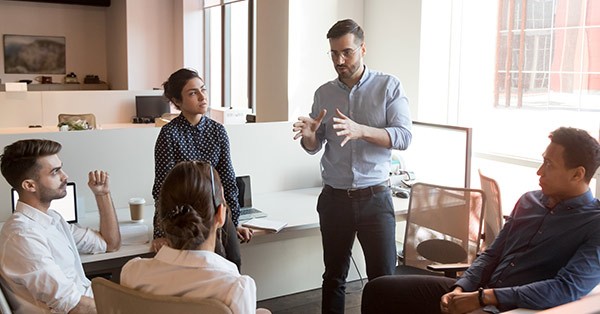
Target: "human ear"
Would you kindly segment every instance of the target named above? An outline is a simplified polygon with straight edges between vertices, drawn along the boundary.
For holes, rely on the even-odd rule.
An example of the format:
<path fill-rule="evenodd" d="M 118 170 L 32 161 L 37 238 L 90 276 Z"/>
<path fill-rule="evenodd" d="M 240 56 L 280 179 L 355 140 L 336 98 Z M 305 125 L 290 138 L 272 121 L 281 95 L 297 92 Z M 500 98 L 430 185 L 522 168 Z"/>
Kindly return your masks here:
<path fill-rule="evenodd" d="M 575 168 L 572 176 L 573 180 L 578 181 L 585 181 L 585 175 L 586 171 L 584 167 L 583 166 L 579 166 Z"/>
<path fill-rule="evenodd" d="M 21 182 L 21 188 L 25 191 L 31 192 L 35 192 L 36 190 L 36 186 L 35 181 L 34 181 L 31 179 L 26 179 Z"/>
<path fill-rule="evenodd" d="M 215 215 L 214 222 L 217 228 L 221 228 L 224 224 L 225 223 L 226 215 L 227 210 L 225 205 L 223 204 L 221 204 L 217 206 L 217 209 Z"/>

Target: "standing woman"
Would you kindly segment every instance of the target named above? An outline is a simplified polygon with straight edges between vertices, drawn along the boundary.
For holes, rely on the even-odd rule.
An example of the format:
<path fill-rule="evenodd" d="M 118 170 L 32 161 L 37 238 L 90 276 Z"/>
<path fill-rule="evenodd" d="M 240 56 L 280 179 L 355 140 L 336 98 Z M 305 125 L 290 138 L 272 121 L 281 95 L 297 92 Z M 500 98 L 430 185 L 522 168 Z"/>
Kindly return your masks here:
<path fill-rule="evenodd" d="M 215 299 L 221 301 L 236 314 L 258 313 L 267 314 L 272 313 L 265 309 L 256 309 L 256 286 L 254 280 L 246 275 L 241 275 L 234 264 L 214 252 L 218 231 L 224 224 L 227 216 L 220 177 L 209 163 L 198 161 L 185 161 L 176 165 L 167 176 L 161 189 L 158 210 L 161 226 L 167 241 L 154 258 L 135 258 L 126 263 L 122 269 L 120 282 L 124 286 L 155 295 L 167 295 L 200 299 Z"/>
<path fill-rule="evenodd" d="M 230 143 L 225 129 L 222 125 L 207 117 L 208 105 L 205 84 L 196 71 L 183 68 L 171 74 L 167 81 L 163 83 L 164 95 L 182 113 L 162 127 L 155 145 L 155 179 L 152 193 L 156 204 L 158 204 L 160 190 L 167 174 L 178 163 L 182 161 L 200 160 L 208 163 L 213 166 L 221 178 L 226 202 L 230 210 L 227 215 L 224 227 L 225 234 L 222 240 L 226 258 L 236 264 L 239 270 L 241 263 L 240 250 L 238 238 L 243 242 L 250 241 L 252 234 L 250 229 L 238 226 L 239 211 L 238 192 L 235 182 L 235 175 L 230 156 Z M 159 220 L 159 216 L 155 211 L 154 220 L 154 239 L 152 245 L 156 253 L 166 242 L 164 233 Z"/>

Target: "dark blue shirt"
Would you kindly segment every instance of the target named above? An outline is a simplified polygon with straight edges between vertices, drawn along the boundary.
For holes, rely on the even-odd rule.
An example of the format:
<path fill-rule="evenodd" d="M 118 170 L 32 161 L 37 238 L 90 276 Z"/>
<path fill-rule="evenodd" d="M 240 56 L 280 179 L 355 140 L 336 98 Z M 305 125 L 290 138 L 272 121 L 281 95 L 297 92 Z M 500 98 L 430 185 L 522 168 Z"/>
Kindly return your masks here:
<path fill-rule="evenodd" d="M 474 291 L 479 287 L 493 288 L 499 304 L 498 308 L 503 311 L 519 307 L 533 309 L 545 309 L 576 300 L 590 292 L 600 281 L 600 202 L 589 190 L 582 195 L 559 203 L 551 209 L 545 206 L 550 200 L 539 191 L 528 192 L 520 198 L 505 225 L 492 245 L 480 256 L 456 283 L 466 291 Z"/>
<path fill-rule="evenodd" d="M 203 116 L 197 125 L 191 125 L 184 115 L 180 115 L 162 127 L 155 144 L 155 176 L 152 194 L 157 203 L 161 187 L 168 173 L 177 163 L 183 161 L 198 160 L 209 162 L 219 174 L 223 186 L 226 201 L 232 212 L 232 220 L 237 226 L 239 214 L 238 190 L 235 181 L 235 175 L 230 156 L 230 145 L 227 133 L 224 126 L 207 117 Z M 156 222 L 157 216 L 155 212 L 154 234 L 155 238 L 164 236 L 160 227 Z"/>

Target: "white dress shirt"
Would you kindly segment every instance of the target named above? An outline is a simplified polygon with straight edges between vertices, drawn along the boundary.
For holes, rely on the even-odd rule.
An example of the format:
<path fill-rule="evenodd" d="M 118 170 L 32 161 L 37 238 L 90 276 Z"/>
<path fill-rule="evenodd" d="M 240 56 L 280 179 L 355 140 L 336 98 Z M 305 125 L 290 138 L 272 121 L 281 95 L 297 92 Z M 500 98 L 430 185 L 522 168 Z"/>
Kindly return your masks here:
<path fill-rule="evenodd" d="M 79 227 L 73 224 L 68 224 L 56 211 L 49 209 L 47 214 L 24 203 L 18 201 L 15 213 L 5 222 L 0 233 L 0 272 L 4 289 L 8 292 L 8 299 L 13 309 L 13 313 L 66 313 L 77 305 L 82 295 L 92 296 L 90 281 L 86 278 L 80 259 L 79 252 L 86 253 L 97 253 L 106 251 L 106 243 L 98 232 L 90 229 Z"/>
<path fill-rule="evenodd" d="M 165 295 L 182 296 L 201 299 L 210 298 L 220 300 L 230 308 L 233 312 L 242 314 L 255 313 L 256 309 L 256 288 L 254 280 L 246 275 L 241 275 L 234 264 L 213 252 L 200 250 L 176 250 L 164 245 L 154 258 L 134 258 L 123 266 L 121 274 L 121 284 L 134 289 L 157 295 Z"/>

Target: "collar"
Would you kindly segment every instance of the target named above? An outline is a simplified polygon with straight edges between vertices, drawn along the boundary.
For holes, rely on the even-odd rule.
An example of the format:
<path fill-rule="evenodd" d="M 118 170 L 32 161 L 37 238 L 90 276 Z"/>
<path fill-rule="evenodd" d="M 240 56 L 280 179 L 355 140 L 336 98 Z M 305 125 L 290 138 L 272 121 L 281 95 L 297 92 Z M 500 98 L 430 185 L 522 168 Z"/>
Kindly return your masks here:
<path fill-rule="evenodd" d="M 363 73 L 361 77 L 357 83 L 353 88 L 355 87 L 357 88 L 361 86 L 367 80 L 370 75 L 371 71 L 370 73 L 369 69 L 366 64 L 363 64 L 364 69 Z M 349 87 L 340 80 L 338 75 L 338 77 L 335 80 L 336 84 L 341 87 L 347 89 L 349 89 Z"/>
<path fill-rule="evenodd" d="M 198 128 L 202 126 L 205 123 L 206 119 L 206 114 L 202 116 L 198 124 L 197 125 L 193 125 L 182 115 L 184 114 L 180 114 L 180 115 L 173 119 L 172 121 L 176 121 L 179 125 L 180 124 L 187 126 L 191 128 Z"/>
<path fill-rule="evenodd" d="M 49 209 L 47 214 L 38 209 L 35 208 L 18 200 L 16 208 L 15 213 L 20 213 L 26 217 L 27 217 L 33 221 L 38 223 L 44 227 L 48 227 L 55 224 L 57 221 L 57 217 L 54 216 L 53 211 Z"/>
<path fill-rule="evenodd" d="M 165 263 L 185 267 L 196 268 L 201 267 L 218 265 L 229 272 L 239 274 L 236 265 L 214 252 L 203 250 L 177 250 L 164 245 L 155 256 L 155 259 L 159 260 Z"/>
<path fill-rule="evenodd" d="M 586 192 L 578 196 L 569 199 L 563 200 L 556 204 L 552 210 L 557 211 L 568 210 L 579 209 L 593 202 L 595 199 L 590 189 L 589 188 Z M 541 194 L 540 203 L 547 207 L 550 202 L 550 198 L 543 194 Z M 582 209 L 587 210 L 586 207 Z M 592 210 L 591 206 L 589 209 Z"/>

